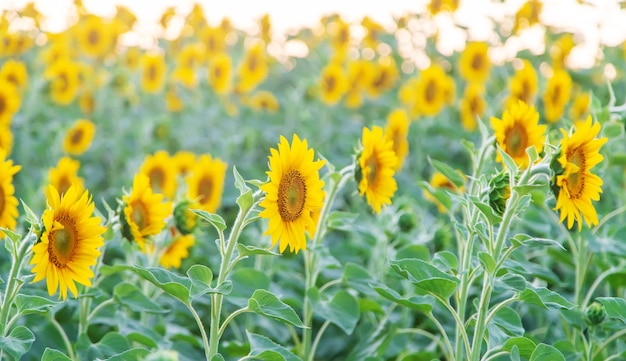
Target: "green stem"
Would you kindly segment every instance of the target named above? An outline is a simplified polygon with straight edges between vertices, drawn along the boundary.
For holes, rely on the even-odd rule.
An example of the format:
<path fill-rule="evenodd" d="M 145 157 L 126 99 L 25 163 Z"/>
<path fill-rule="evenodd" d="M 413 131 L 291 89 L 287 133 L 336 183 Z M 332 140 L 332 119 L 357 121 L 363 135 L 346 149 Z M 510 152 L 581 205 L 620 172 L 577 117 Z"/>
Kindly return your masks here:
<path fill-rule="evenodd" d="M 495 353 L 482 361 L 487 361 L 494 360 L 502 356 L 505 356 L 511 353 L 507 351 L 501 351 L 496 353 Z"/>
<path fill-rule="evenodd" d="M 623 329 L 613 334 L 609 337 L 601 344 L 599 346 L 593 353 L 592 359 L 598 356 L 602 350 L 612 342 L 615 340 L 619 339 L 625 335 L 626 335 L 626 329 Z"/>
<path fill-rule="evenodd" d="M 486 316 L 490 301 L 491 293 L 490 275 L 486 272 L 483 281 L 483 285 L 481 293 L 475 330 L 472 342 L 471 356 L 470 360 L 475 361 L 479 361 L 481 357 L 482 342 L 486 326 Z"/>
<path fill-rule="evenodd" d="M 74 350 L 70 341 L 65 331 L 55 318 L 51 313 L 50 317 L 50 321 L 52 325 L 56 328 L 60 335 L 62 339 L 69 356 L 71 360 L 77 360 Z"/>
<path fill-rule="evenodd" d="M 598 276 L 590 287 L 580 307 L 586 307 L 589 303 L 596 289 L 604 279 L 610 275 L 618 273 L 625 273 L 626 271 L 623 266 L 619 267 L 613 267 L 605 271 Z"/>
<path fill-rule="evenodd" d="M 22 285 L 17 282 L 23 261 L 31 250 L 30 238 L 33 233 L 28 233 L 21 241 L 18 248 L 14 249 L 16 251 L 12 260 L 11 267 L 5 290 L 4 298 L 2 304 L 0 314 L 0 327 L 3 327 L 2 331 L 2 335 L 5 336 L 9 333 L 9 328 L 7 327 L 7 323 L 12 305 L 15 297 Z M 14 242 L 7 239 L 5 242 Z"/>
<path fill-rule="evenodd" d="M 426 315 L 435 325 L 439 331 L 443 339 L 443 344 L 444 342 L 445 348 L 444 352 L 446 355 L 446 359 L 449 360 L 455 360 L 453 353 L 453 348 L 445 330 L 441 324 L 437 319 L 437 318 L 433 316 L 431 312 L 428 313 L 426 313 Z"/>
<path fill-rule="evenodd" d="M 507 299 L 499 303 L 493 307 L 487 316 L 485 323 L 488 324 L 490 323 L 492 319 L 501 309 L 514 302 L 518 300 L 519 299 L 515 296 L 512 297 Z"/>
<path fill-rule="evenodd" d="M 317 330 L 316 336 L 311 347 L 310 353 L 310 357 L 307 361 L 313 361 L 315 352 L 323 334 L 328 326 L 330 325 L 330 321 L 326 320 L 323 324 L 318 331 Z"/>
<path fill-rule="evenodd" d="M 463 324 L 463 322 L 456 311 L 454 309 L 450 304 L 450 303 L 445 300 L 439 296 L 438 295 L 434 295 L 437 300 L 448 310 L 455 320 L 457 324 Z M 465 329 L 461 329 L 461 335 L 465 346 L 469 351 L 469 340 L 466 332 Z"/>
<path fill-rule="evenodd" d="M 239 309 L 230 314 L 224 321 L 221 326 L 218 333 L 219 333 L 218 338 L 221 338 L 222 335 L 228 325 L 234 318 L 240 314 L 248 312 L 250 312 L 250 310 L 247 306 L 243 308 Z"/>
<path fill-rule="evenodd" d="M 212 357 L 211 353 L 211 349 L 204 326 L 201 319 L 198 314 L 193 307 L 190 302 L 189 304 L 185 303 L 185 304 L 188 308 L 192 314 L 200 330 L 204 347 L 205 355 L 207 361 L 209 361 Z"/>
<path fill-rule="evenodd" d="M 111 298 L 97 305 L 88 315 L 86 319 L 87 323 L 89 323 L 98 312 L 107 306 L 115 303 L 115 302 L 114 298 Z"/>

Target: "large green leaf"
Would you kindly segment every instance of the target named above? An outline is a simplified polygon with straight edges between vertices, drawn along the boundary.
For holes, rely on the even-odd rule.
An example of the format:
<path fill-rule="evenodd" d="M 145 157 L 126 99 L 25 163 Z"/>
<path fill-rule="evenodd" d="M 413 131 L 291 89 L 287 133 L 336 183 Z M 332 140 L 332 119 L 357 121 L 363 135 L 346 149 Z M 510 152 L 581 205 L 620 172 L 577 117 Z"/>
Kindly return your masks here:
<path fill-rule="evenodd" d="M 250 354 L 241 360 L 252 360 L 275 361 L 301 361 L 297 356 L 287 349 L 279 345 L 267 337 L 246 331 L 247 336 L 250 344 Z"/>
<path fill-rule="evenodd" d="M 109 361 L 131 361 L 135 360 L 138 361 L 143 360 L 150 354 L 149 350 L 142 348 L 134 348 L 129 350 L 121 352 L 104 360 Z"/>
<path fill-rule="evenodd" d="M 555 308 L 571 309 L 575 306 L 557 293 L 543 287 L 534 288 L 530 283 L 527 283 L 527 288 L 519 294 L 519 298 L 524 301 L 541 307 L 547 309 L 548 307 Z"/>
<path fill-rule="evenodd" d="M 421 296 L 412 296 L 408 298 L 403 297 L 394 290 L 383 285 L 375 287 L 374 286 L 374 290 L 382 296 L 387 299 L 411 309 L 419 311 L 427 314 L 431 312 L 436 301 L 433 297 L 429 295 Z"/>
<path fill-rule="evenodd" d="M 371 286 L 372 284 L 376 284 L 377 282 L 369 273 L 365 268 L 359 265 L 352 263 L 347 263 L 344 267 L 344 271 L 342 277 L 343 281 L 356 290 L 366 295 L 372 296 L 376 295 Z"/>
<path fill-rule="evenodd" d="M 521 356 L 527 359 L 530 358 L 536 347 L 536 344 L 531 340 L 525 337 L 512 337 L 507 340 L 502 347 L 502 350 L 508 351 L 510 352 L 514 346 L 517 346 L 519 352 Z"/>
<path fill-rule="evenodd" d="M 47 348 L 46 348 L 41 358 L 41 361 L 71 361 L 71 358 L 60 351 L 55 349 Z"/>
<path fill-rule="evenodd" d="M 530 358 L 530 361 L 565 361 L 565 357 L 563 355 L 559 350 L 552 346 L 546 344 L 540 343 L 542 344 L 537 345 Z"/>
<path fill-rule="evenodd" d="M 192 266 L 191 266 L 187 272 L 188 277 L 191 283 L 190 294 L 193 297 L 198 297 L 208 293 L 214 293 L 229 294 L 232 290 L 232 284 L 229 280 L 224 282 L 214 289 L 211 285 L 213 278 L 212 270 L 206 266 L 197 264 Z"/>
<path fill-rule="evenodd" d="M 304 327 L 302 322 L 294 310 L 288 305 L 279 300 L 273 293 L 262 289 L 257 289 L 248 301 L 248 308 L 253 312 L 291 324 L 297 327 Z"/>
<path fill-rule="evenodd" d="M 252 268 L 240 268 L 232 272 L 230 276 L 233 288 L 231 293 L 225 299 L 226 301 L 234 304 L 239 307 L 245 307 L 248 305 L 249 299 L 256 290 L 261 289 L 269 289 L 271 281 L 269 276 L 265 273 Z"/>
<path fill-rule="evenodd" d="M 193 212 L 198 216 L 206 221 L 214 227 L 219 231 L 222 231 L 226 229 L 226 223 L 222 217 L 217 214 L 211 213 L 204 210 L 195 209 L 191 209 L 192 213 Z"/>
<path fill-rule="evenodd" d="M 20 325 L 12 329 L 8 336 L 4 337 L 0 337 L 0 348 L 5 352 L 10 355 L 17 360 L 21 358 L 21 356 L 28 352 L 30 350 L 31 346 L 35 339 L 35 337 L 31 330 L 24 326 Z"/>
<path fill-rule="evenodd" d="M 106 359 L 120 354 L 130 349 L 130 345 L 127 339 L 118 333 L 116 332 L 109 332 L 98 342 L 89 346 L 87 350 L 87 357 L 92 360 L 99 359 Z"/>
<path fill-rule="evenodd" d="M 442 272 L 438 269 L 426 262 L 418 259 L 404 259 L 391 261 L 391 267 L 401 275 L 408 279 L 419 288 L 425 291 L 447 300 L 455 291 L 460 281 L 455 277 Z"/>
<path fill-rule="evenodd" d="M 355 228 L 358 224 L 357 222 L 359 217 L 358 213 L 338 211 L 334 211 L 329 214 L 327 222 L 327 228 L 332 229 L 341 230 L 353 232 Z"/>
<path fill-rule="evenodd" d="M 163 313 L 168 312 L 147 296 L 134 285 L 126 282 L 124 282 L 115 286 L 113 293 L 115 300 L 121 304 L 124 305 L 134 312 Z"/>
<path fill-rule="evenodd" d="M 315 314 L 321 317 L 342 329 L 346 334 L 350 335 L 353 331 L 360 317 L 359 304 L 355 297 L 345 290 L 341 290 L 334 294 L 332 299 L 328 300 L 324 295 L 320 294 L 317 288 L 313 288 L 308 291 L 308 296 L 311 300 Z"/>
<path fill-rule="evenodd" d="M 626 322 L 626 300 L 622 298 L 612 297 L 599 297 L 595 299 L 604 305 L 607 315 L 611 318 L 616 318 Z"/>
<path fill-rule="evenodd" d="M 17 308 L 17 312 L 20 314 L 25 315 L 33 313 L 40 313 L 47 312 L 50 308 L 59 303 L 43 297 L 34 295 L 18 294 L 15 298 L 14 303 Z"/>

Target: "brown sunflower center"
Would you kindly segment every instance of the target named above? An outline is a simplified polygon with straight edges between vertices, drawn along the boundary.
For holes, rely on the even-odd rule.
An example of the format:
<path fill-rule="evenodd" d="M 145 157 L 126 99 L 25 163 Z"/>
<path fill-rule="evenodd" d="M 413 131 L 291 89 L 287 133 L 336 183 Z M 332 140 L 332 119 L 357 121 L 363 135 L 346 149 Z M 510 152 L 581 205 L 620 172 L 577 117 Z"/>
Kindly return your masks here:
<path fill-rule="evenodd" d="M 11 73 L 6 76 L 6 80 L 11 83 L 12 83 L 17 86 L 18 85 L 19 85 L 18 79 L 15 74 Z"/>
<path fill-rule="evenodd" d="M 77 246 L 78 246 L 78 236 L 75 224 L 71 219 L 55 219 L 63 225 L 63 229 L 55 230 L 49 233 L 49 240 L 48 249 L 50 262 L 54 264 L 56 267 L 63 268 L 72 260 Z"/>
<path fill-rule="evenodd" d="M 253 73 L 257 69 L 259 61 L 258 57 L 254 55 L 248 57 L 247 66 L 249 71 Z"/>
<path fill-rule="evenodd" d="M 437 85 L 435 81 L 431 79 L 432 80 L 429 80 L 426 86 L 425 93 L 425 99 L 427 103 L 432 103 L 436 97 Z"/>
<path fill-rule="evenodd" d="M 62 175 L 58 181 L 58 190 L 61 195 L 63 194 L 70 188 L 71 184 L 70 180 L 68 179 L 67 175 Z"/>
<path fill-rule="evenodd" d="M 338 40 L 339 44 L 346 44 L 349 40 L 349 30 L 346 26 L 342 26 L 339 31 L 338 34 Z"/>
<path fill-rule="evenodd" d="M 301 215 L 303 211 L 306 199 L 307 191 L 304 179 L 301 173 L 297 170 L 291 170 L 283 177 L 279 185 L 278 192 L 278 211 L 283 221 L 290 222 L 297 220 Z"/>
<path fill-rule="evenodd" d="M 148 211 L 144 203 L 139 201 L 138 201 L 131 204 L 132 208 L 131 219 L 138 227 L 140 231 L 147 226 L 149 222 Z"/>
<path fill-rule="evenodd" d="M 520 123 L 516 123 L 505 132 L 505 140 L 506 150 L 511 156 L 515 157 L 519 157 L 524 155 L 525 150 L 528 146 L 528 135 L 525 128 Z"/>
<path fill-rule="evenodd" d="M 155 79 L 157 75 L 157 71 L 155 65 L 153 64 L 149 64 L 147 69 L 146 74 L 147 78 L 152 81 L 153 80 Z"/>
<path fill-rule="evenodd" d="M 369 184 L 375 184 L 377 177 L 378 170 L 380 166 L 377 159 L 373 154 L 366 162 L 366 167 L 370 170 L 367 174 L 367 180 Z"/>
<path fill-rule="evenodd" d="M 524 101 L 525 103 L 530 104 L 531 102 L 531 88 L 529 83 L 528 80 L 523 80 L 521 86 L 522 88 L 520 96 L 520 99 Z"/>
<path fill-rule="evenodd" d="M 479 112 L 479 98 L 475 96 L 471 96 L 469 100 L 469 104 L 470 112 L 473 114 L 478 114 Z"/>
<path fill-rule="evenodd" d="M 68 76 L 66 72 L 61 72 L 58 77 L 57 80 L 57 86 L 59 91 L 61 92 L 65 92 L 68 90 L 69 86 L 69 81 Z"/>
<path fill-rule="evenodd" d="M 150 185 L 152 189 L 156 192 L 162 192 L 165 181 L 165 174 L 162 168 L 153 168 L 148 172 L 148 176 L 150 180 Z"/>
<path fill-rule="evenodd" d="M 567 153 L 567 157 L 568 161 L 574 164 L 580 168 L 574 173 L 570 174 L 567 180 L 567 187 L 571 198 L 578 199 L 584 191 L 585 185 L 585 178 L 584 174 L 586 171 L 586 160 L 584 152 L 582 148 L 577 148 Z"/>
<path fill-rule="evenodd" d="M 216 66 L 213 71 L 213 72 L 215 79 L 219 80 L 221 78 L 222 72 L 222 68 L 220 66 Z"/>
<path fill-rule="evenodd" d="M 561 90 L 561 86 L 557 84 L 554 88 L 552 93 L 551 100 L 553 105 L 559 104 L 558 103 L 560 98 Z"/>
<path fill-rule="evenodd" d="M 336 84 L 336 80 L 334 76 L 330 75 L 324 78 L 324 86 L 327 93 L 331 93 L 335 88 Z"/>
<path fill-rule="evenodd" d="M 478 71 L 482 70 L 484 61 L 482 54 L 475 54 L 473 58 L 472 59 L 471 66 L 474 70 Z"/>
<path fill-rule="evenodd" d="M 100 36 L 99 32 L 95 29 L 91 29 L 88 34 L 87 39 L 89 44 L 93 46 L 94 46 L 98 45 L 100 40 Z"/>
<path fill-rule="evenodd" d="M 208 41 L 208 49 L 210 53 L 211 53 L 215 52 L 216 48 L 216 41 L 214 37 L 213 36 L 209 36 Z"/>
<path fill-rule="evenodd" d="M 80 129 L 77 129 L 73 132 L 71 137 L 70 140 L 73 145 L 75 145 L 79 144 L 82 140 L 84 135 L 84 131 L 82 128 L 78 128 Z"/>
<path fill-rule="evenodd" d="M 213 190 L 213 180 L 209 177 L 203 177 L 198 183 L 197 188 L 199 197 L 199 201 L 202 203 L 208 203 L 211 198 L 211 197 Z"/>
<path fill-rule="evenodd" d="M 381 71 L 373 83 L 373 85 L 374 87 L 379 89 L 385 87 L 385 85 L 387 82 L 387 74 L 385 71 Z"/>
<path fill-rule="evenodd" d="M 1 115 L 5 112 L 6 108 L 6 104 L 7 102 L 4 94 L 0 94 L 0 115 Z"/>

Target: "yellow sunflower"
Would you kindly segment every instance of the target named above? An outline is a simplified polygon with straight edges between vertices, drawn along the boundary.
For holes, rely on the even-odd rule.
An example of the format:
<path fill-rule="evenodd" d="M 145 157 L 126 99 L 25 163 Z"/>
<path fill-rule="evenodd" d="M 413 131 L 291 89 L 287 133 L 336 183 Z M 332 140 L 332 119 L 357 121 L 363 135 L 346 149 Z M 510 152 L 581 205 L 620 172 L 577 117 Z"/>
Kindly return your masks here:
<path fill-rule="evenodd" d="M 28 75 L 26 65 L 22 62 L 11 59 L 8 59 L 2 66 L 0 70 L 0 81 L 6 81 L 13 84 L 17 89 L 25 90 L 28 82 Z"/>
<path fill-rule="evenodd" d="M 546 120 L 552 123 L 556 122 L 563 114 L 565 106 L 566 106 L 570 99 L 570 95 L 572 87 L 572 81 L 570 76 L 566 70 L 555 70 L 551 78 L 548 80 L 545 92 L 543 96 L 544 113 Z"/>
<path fill-rule="evenodd" d="M 13 177 L 22 167 L 18 165 L 14 165 L 12 160 L 6 158 L 7 152 L 0 148 L 0 227 L 2 227 L 14 230 L 17 224 L 18 212 L 18 201 L 14 195 L 15 190 L 13 184 Z M 4 237 L 4 233 L 0 232 L 0 237 Z"/>
<path fill-rule="evenodd" d="M 141 51 L 138 47 L 130 47 L 126 49 L 125 54 L 121 58 L 123 62 L 124 67 L 125 67 L 131 71 L 135 70 L 139 67 L 142 56 Z"/>
<path fill-rule="evenodd" d="M 173 157 L 173 159 L 176 164 L 179 174 L 184 176 L 190 173 L 191 169 L 193 168 L 197 161 L 197 157 L 195 153 L 188 151 L 178 151 Z"/>
<path fill-rule="evenodd" d="M 67 157 L 62 157 L 58 162 L 55 168 L 50 168 L 48 172 L 49 184 L 55 188 L 61 195 L 65 194 L 71 186 L 77 187 L 77 192 L 81 192 L 84 188 L 84 179 L 77 175 L 80 167 L 80 162 Z"/>
<path fill-rule="evenodd" d="M 203 52 L 201 49 L 202 44 L 196 43 L 192 43 L 184 46 L 177 56 L 176 61 L 177 65 L 184 68 L 193 69 L 201 64 L 203 60 L 201 56 Z"/>
<path fill-rule="evenodd" d="M 164 251 L 161 256 L 159 260 L 160 265 L 165 268 L 180 268 L 183 259 L 187 258 L 189 255 L 189 250 L 195 243 L 195 237 L 191 234 L 186 235 L 180 235 L 174 239 L 168 247 Z"/>
<path fill-rule="evenodd" d="M 366 30 L 366 34 L 362 39 L 364 46 L 375 50 L 379 42 L 379 38 L 380 34 L 384 33 L 385 31 L 384 27 L 369 16 L 365 16 L 361 22 L 362 27 Z"/>
<path fill-rule="evenodd" d="M 163 195 L 152 191 L 149 178 L 142 174 L 135 174 L 131 193 L 123 196 L 123 209 L 120 217 L 122 224 L 122 234 L 127 240 L 136 242 L 142 251 L 145 250 L 145 246 L 149 241 L 148 237 L 160 233 L 164 228 L 166 224 L 165 219 L 171 214 L 171 203 L 164 201 Z"/>
<path fill-rule="evenodd" d="M 83 54 L 94 57 L 101 57 L 108 54 L 113 48 L 115 36 L 109 24 L 105 23 L 101 17 L 91 15 L 85 18 L 81 24 L 77 25 L 77 27 L 75 35 L 80 48 Z"/>
<path fill-rule="evenodd" d="M 434 190 L 443 188 L 455 193 L 463 193 L 464 187 L 459 188 L 448 178 L 443 174 L 439 172 L 436 172 L 432 174 L 429 184 Z M 445 205 L 440 202 L 430 191 L 424 190 L 424 197 L 436 205 L 439 212 L 442 213 L 446 213 L 448 209 L 447 209 Z"/>
<path fill-rule="evenodd" d="M 86 115 L 90 115 L 94 112 L 95 108 L 95 101 L 93 91 L 89 90 L 84 90 L 79 97 L 79 106 L 82 112 Z"/>
<path fill-rule="evenodd" d="M 350 24 L 344 21 L 340 18 L 339 18 L 331 24 L 333 25 L 328 27 L 328 31 L 331 39 L 331 44 L 335 52 L 345 52 L 348 48 L 350 41 Z"/>
<path fill-rule="evenodd" d="M 363 128 L 361 143 L 362 143 L 362 150 L 358 156 L 357 163 L 356 179 L 358 183 L 359 191 L 361 196 L 365 195 L 367 202 L 373 209 L 376 213 L 380 213 L 383 205 L 387 205 L 391 204 L 391 200 L 397 189 L 397 184 L 394 178 L 395 171 L 394 170 L 398 163 L 393 147 L 393 142 L 385 138 L 382 127 L 374 126 L 371 131 L 369 128 Z"/>
<path fill-rule="evenodd" d="M 523 60 L 523 65 L 521 69 L 516 70 L 515 74 L 510 79 L 509 84 L 510 94 L 507 100 L 507 107 L 515 103 L 519 100 L 523 101 L 527 104 L 532 106 L 535 102 L 535 97 L 538 90 L 538 81 L 537 74 L 532 64 L 527 60 Z"/>
<path fill-rule="evenodd" d="M 191 170 L 190 174 L 187 178 L 187 194 L 189 198 L 195 201 L 200 208 L 212 213 L 216 211 L 220 204 L 223 191 L 227 164 L 217 158 L 213 159 L 210 155 L 206 154 L 199 157 L 195 165 Z"/>
<path fill-rule="evenodd" d="M 279 249 L 282 254 L 289 245 L 290 251 L 297 253 L 301 250 L 306 249 L 306 240 L 305 233 L 314 236 L 317 225 L 314 215 L 320 211 L 323 205 L 325 194 L 323 190 L 324 183 L 319 176 L 319 171 L 326 162 L 323 160 L 314 161 L 314 150 L 308 148 L 307 139 L 300 140 L 298 136 L 294 134 L 291 144 L 282 135 L 277 149 L 270 149 L 269 164 L 270 169 L 267 173 L 270 181 L 260 188 L 265 192 L 265 198 L 261 201 L 260 206 L 263 210 L 259 213 L 260 217 L 268 219 L 269 225 L 265 235 L 271 235 L 273 246 L 279 241 Z"/>
<path fill-rule="evenodd" d="M 83 154 L 90 146 L 94 137 L 96 129 L 95 124 L 89 120 L 83 119 L 78 119 L 75 123 L 67 132 L 63 142 L 63 151 L 69 154 L 76 155 Z"/>
<path fill-rule="evenodd" d="M 415 87 L 415 96 L 413 99 L 413 107 L 417 108 L 414 113 L 433 116 L 439 113 L 449 99 L 450 94 L 449 90 L 450 82 L 442 67 L 433 63 L 430 67 L 421 72 L 419 80 L 413 84 Z"/>
<path fill-rule="evenodd" d="M 260 31 L 261 39 L 268 45 L 271 39 L 271 22 L 269 14 L 264 14 L 261 18 L 259 22 Z"/>
<path fill-rule="evenodd" d="M 0 80 L 0 125 L 6 126 L 10 125 L 12 120 L 15 113 L 19 110 L 21 102 L 20 96 L 16 88 L 13 84 L 8 82 L 4 80 Z"/>
<path fill-rule="evenodd" d="M 489 47 L 487 43 L 483 42 L 468 42 L 459 59 L 460 75 L 466 80 L 470 82 L 484 83 L 489 78 L 491 67 L 491 61 L 488 55 L 488 51 Z"/>
<path fill-rule="evenodd" d="M 496 140 L 504 152 L 511 156 L 511 157 L 520 168 L 524 169 L 528 167 L 528 157 L 526 153 L 526 148 L 534 146 L 538 154 L 542 152 L 547 125 L 538 125 L 539 115 L 533 106 L 529 106 L 521 101 L 505 110 L 501 120 L 491 116 L 491 124 L 495 133 Z M 503 159 L 498 151 L 496 160 L 501 163 Z"/>
<path fill-rule="evenodd" d="M 96 264 L 97 259 L 100 255 L 98 248 L 104 244 L 102 235 L 106 229 L 100 225 L 102 219 L 92 216 L 94 209 L 94 205 L 88 191 L 81 192 L 75 187 L 70 187 L 62 197 L 52 185 L 47 192 L 48 209 L 44 211 L 42 218 L 44 231 L 38 243 L 33 246 L 33 256 L 30 263 L 35 265 L 31 271 L 36 274 L 32 282 L 37 282 L 46 278 L 47 288 L 49 295 L 53 295 L 59 287 L 61 299 L 66 300 L 68 288 L 76 298 L 78 293 L 75 282 L 90 287 L 91 279 L 94 275 L 90 267 Z"/>
<path fill-rule="evenodd" d="M 7 125 L 2 125 L 0 122 L 0 151 L 4 151 L 8 156 L 11 153 L 13 144 L 13 134 L 9 126 Z"/>
<path fill-rule="evenodd" d="M 346 91 L 348 86 L 347 80 L 340 66 L 336 64 L 328 64 L 322 71 L 320 82 L 321 98 L 323 102 L 329 105 L 334 105 L 342 98 Z"/>
<path fill-rule="evenodd" d="M 583 119 L 588 115 L 590 111 L 591 101 L 591 92 L 581 92 L 575 96 L 570 109 L 570 119 L 577 121 Z"/>
<path fill-rule="evenodd" d="M 371 79 L 374 77 L 375 70 L 373 64 L 366 60 L 362 59 L 348 62 L 347 69 L 347 90 L 345 100 L 346 106 L 353 109 L 361 106 L 363 102 L 363 98 L 362 94 L 369 85 L 373 83 Z"/>
<path fill-rule="evenodd" d="M 370 97 L 375 98 L 387 91 L 394 86 L 398 78 L 398 71 L 394 60 L 390 57 L 382 57 L 373 67 L 373 75 L 370 79 L 370 81 L 367 85 L 366 90 Z"/>
<path fill-rule="evenodd" d="M 444 11 L 454 12 L 458 8 L 459 0 L 431 0 L 428 5 L 428 9 L 431 15 L 436 15 L 441 12 Z"/>
<path fill-rule="evenodd" d="M 398 172 L 402 167 L 406 156 L 409 150 L 409 144 L 407 139 L 408 135 L 410 122 L 407 114 L 404 109 L 396 109 L 387 116 L 387 124 L 384 132 L 386 141 L 392 141 L 393 145 L 393 150 L 397 158 L 397 162 L 393 169 Z"/>
<path fill-rule="evenodd" d="M 597 138 L 601 128 L 599 123 L 594 123 L 589 115 L 586 120 L 577 123 L 575 132 L 571 135 L 561 128 L 563 139 L 561 143 L 560 155 L 558 161 L 564 172 L 556 176 L 556 184 L 559 188 L 555 210 L 560 210 L 560 221 L 567 219 L 567 226 L 570 230 L 576 220 L 580 232 L 582 228 L 583 218 L 589 227 L 598 224 L 598 217 L 592 202 L 600 200 L 601 187 L 603 183 L 602 179 L 591 172 L 591 168 L 600 163 L 604 158 L 599 152 L 600 147 L 606 142 L 608 138 Z"/>
<path fill-rule="evenodd" d="M 276 98 L 271 92 L 267 91 L 260 91 L 249 97 L 247 103 L 252 109 L 257 111 L 266 110 L 271 112 L 275 112 L 279 110 L 280 106 L 279 102 Z"/>
<path fill-rule="evenodd" d="M 183 85 L 187 88 L 192 89 L 196 87 L 197 83 L 197 78 L 195 70 L 192 68 L 184 66 L 180 66 L 175 68 L 171 75 L 171 79 L 175 82 Z"/>
<path fill-rule="evenodd" d="M 66 58 L 60 58 L 51 65 L 43 75 L 50 81 L 50 87 L 49 89 L 52 100 L 59 105 L 69 105 L 74 99 L 77 96 L 80 84 L 79 71 L 79 66 L 75 63 Z"/>
<path fill-rule="evenodd" d="M 162 150 L 146 157 L 139 172 L 147 176 L 150 182 L 150 186 L 155 192 L 164 194 L 168 199 L 173 199 L 176 192 L 177 184 L 176 180 L 177 174 L 177 168 L 175 163 L 167 151 Z"/>
<path fill-rule="evenodd" d="M 159 20 L 160 25 L 164 28 L 168 28 L 167 27 L 170 21 L 176 14 L 176 7 L 172 6 L 168 6 L 164 11 L 161 16 Z"/>
<path fill-rule="evenodd" d="M 464 128 L 469 131 L 474 131 L 477 127 L 477 117 L 481 117 L 485 112 L 487 105 L 486 101 L 484 99 L 484 94 L 485 90 L 483 85 L 478 83 L 470 83 L 465 87 L 464 95 L 460 103 L 461 121 Z"/>
<path fill-rule="evenodd" d="M 176 113 L 182 111 L 184 108 L 184 104 L 178 93 L 175 86 L 169 86 L 167 92 L 166 90 L 165 99 L 168 111 Z"/>
<path fill-rule="evenodd" d="M 159 54 L 145 54 L 142 59 L 142 69 L 141 86 L 144 91 L 148 93 L 157 93 L 163 88 L 166 72 L 166 64 L 163 55 Z"/>
<path fill-rule="evenodd" d="M 516 33 L 520 30 L 531 26 L 540 22 L 539 16 L 540 16 L 542 9 L 542 5 L 543 5 L 541 0 L 527 0 L 522 6 L 515 15 L 515 19 L 514 32 Z"/>
<path fill-rule="evenodd" d="M 248 49 L 239 66 L 238 72 L 239 80 L 239 90 L 246 93 L 252 90 L 263 81 L 264 81 L 268 74 L 268 67 L 264 48 L 262 43 L 257 43 Z"/>
<path fill-rule="evenodd" d="M 211 59 L 217 55 L 221 54 L 226 53 L 226 34 L 221 27 L 206 27 L 200 32 L 199 37 L 200 41 L 203 43 L 206 49 L 206 55 L 208 59 Z"/>
<path fill-rule="evenodd" d="M 210 62 L 208 74 L 209 84 L 216 93 L 221 95 L 226 94 L 231 90 L 232 84 L 232 61 L 229 55 L 224 53 L 214 56 Z"/>

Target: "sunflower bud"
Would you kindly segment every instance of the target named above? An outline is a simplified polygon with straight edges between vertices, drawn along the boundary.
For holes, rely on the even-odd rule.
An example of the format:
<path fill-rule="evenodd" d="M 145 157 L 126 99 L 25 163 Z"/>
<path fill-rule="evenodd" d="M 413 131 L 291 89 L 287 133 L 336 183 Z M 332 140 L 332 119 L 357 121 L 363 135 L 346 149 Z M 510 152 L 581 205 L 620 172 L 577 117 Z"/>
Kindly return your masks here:
<path fill-rule="evenodd" d="M 187 200 L 180 202 L 175 208 L 173 212 L 175 224 L 177 229 L 182 235 L 186 235 L 192 233 L 196 229 L 197 223 L 197 217 L 194 213 L 189 210 L 191 202 Z"/>
<path fill-rule="evenodd" d="M 415 228 L 416 224 L 417 226 L 417 221 L 415 215 L 412 213 L 403 213 L 398 220 L 398 225 L 401 231 L 406 232 L 408 232 Z"/>
<path fill-rule="evenodd" d="M 506 203 L 510 195 L 510 185 L 509 174 L 506 172 L 501 172 L 492 178 L 491 178 L 489 182 L 489 205 L 497 214 L 501 216 L 504 212 L 506 207 Z"/>
<path fill-rule="evenodd" d="M 587 308 L 586 312 L 586 316 L 587 322 L 591 325 L 599 325 L 606 318 L 606 314 L 605 307 L 601 303 L 594 301 Z"/>
<path fill-rule="evenodd" d="M 121 227 L 121 231 L 122 237 L 131 242 L 135 239 L 134 238 L 131 231 L 130 226 L 126 218 L 125 214 L 123 210 L 125 206 L 124 204 L 120 209 L 119 214 L 119 218 Z"/>

